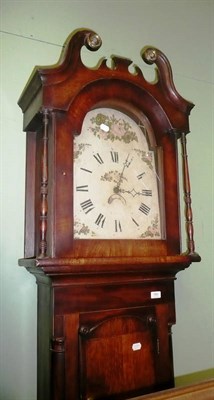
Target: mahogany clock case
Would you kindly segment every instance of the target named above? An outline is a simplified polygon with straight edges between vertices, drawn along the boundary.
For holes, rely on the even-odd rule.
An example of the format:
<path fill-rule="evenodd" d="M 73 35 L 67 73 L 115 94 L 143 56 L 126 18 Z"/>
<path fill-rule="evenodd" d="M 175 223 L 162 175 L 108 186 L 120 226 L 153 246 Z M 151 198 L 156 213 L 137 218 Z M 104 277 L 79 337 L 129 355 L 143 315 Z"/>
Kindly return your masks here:
<path fill-rule="evenodd" d="M 171 67 L 165 55 L 156 48 L 145 48 L 142 55 L 144 61 L 157 66 L 157 80 L 152 83 L 146 81 L 139 67 L 134 66 L 134 74 L 129 71 L 132 60 L 113 56 L 111 68 L 103 58 L 95 68 L 87 68 L 81 61 L 81 47 L 86 46 L 91 52 L 101 47 L 101 39 L 94 31 L 81 29 L 74 32 L 68 39 L 58 64 L 52 67 L 36 67 L 19 100 L 19 105 L 24 113 L 24 130 L 27 136 L 26 165 L 25 255 L 18 263 L 35 275 L 38 286 L 38 399 L 123 399 L 173 386 L 173 369 L 171 327 L 175 322 L 174 280 L 177 272 L 186 268 L 194 261 L 200 261 L 200 257 L 195 251 L 186 140 L 186 136 L 189 131 L 189 114 L 193 105 L 178 94 L 173 83 Z M 184 217 L 186 221 L 187 252 L 181 253 L 180 236 L 180 224 L 177 140 L 181 140 L 184 196 Z"/>

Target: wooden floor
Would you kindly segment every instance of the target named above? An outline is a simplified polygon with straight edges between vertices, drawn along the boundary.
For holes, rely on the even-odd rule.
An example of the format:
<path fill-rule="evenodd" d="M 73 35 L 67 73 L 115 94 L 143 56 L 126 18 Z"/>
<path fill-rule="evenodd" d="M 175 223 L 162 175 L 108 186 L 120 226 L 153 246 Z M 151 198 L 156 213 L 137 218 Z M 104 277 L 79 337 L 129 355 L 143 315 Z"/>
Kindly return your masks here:
<path fill-rule="evenodd" d="M 195 384 L 187 386 L 163 391 L 156 393 L 151 394 L 133 398 L 132 400 L 166 400 L 170 399 L 181 400 L 214 400 L 214 379 L 210 379 L 212 380 L 205 381 Z"/>

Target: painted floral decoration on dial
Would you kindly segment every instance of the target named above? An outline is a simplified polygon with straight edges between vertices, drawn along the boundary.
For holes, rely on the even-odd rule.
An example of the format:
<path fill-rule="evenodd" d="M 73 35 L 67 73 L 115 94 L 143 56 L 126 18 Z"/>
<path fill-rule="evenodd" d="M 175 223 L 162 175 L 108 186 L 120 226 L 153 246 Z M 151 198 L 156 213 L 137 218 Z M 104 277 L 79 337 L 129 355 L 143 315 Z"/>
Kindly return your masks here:
<path fill-rule="evenodd" d="M 87 114 L 83 123 L 81 135 L 75 135 L 74 146 L 74 187 L 73 191 L 74 203 L 74 238 L 79 239 L 161 239 L 160 209 L 158 191 L 159 177 L 156 170 L 154 150 L 149 149 L 147 128 L 140 122 L 139 124 L 123 112 L 109 108 L 93 109 Z"/>

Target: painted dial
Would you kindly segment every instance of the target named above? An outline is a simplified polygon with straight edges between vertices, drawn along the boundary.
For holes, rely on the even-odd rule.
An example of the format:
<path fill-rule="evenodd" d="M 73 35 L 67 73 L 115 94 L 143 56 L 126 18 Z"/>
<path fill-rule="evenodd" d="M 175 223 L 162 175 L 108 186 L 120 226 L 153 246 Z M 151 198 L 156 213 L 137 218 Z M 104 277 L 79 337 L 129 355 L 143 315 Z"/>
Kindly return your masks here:
<path fill-rule="evenodd" d="M 158 189 L 160 178 L 157 173 L 155 159 L 155 151 L 149 148 L 146 128 L 142 123 L 138 123 L 121 111 L 109 108 L 101 108 L 90 111 L 84 119 L 81 135 L 75 136 L 74 145 L 74 185 L 73 189 L 74 207 L 74 239 L 161 239 L 161 227 L 160 210 Z"/>

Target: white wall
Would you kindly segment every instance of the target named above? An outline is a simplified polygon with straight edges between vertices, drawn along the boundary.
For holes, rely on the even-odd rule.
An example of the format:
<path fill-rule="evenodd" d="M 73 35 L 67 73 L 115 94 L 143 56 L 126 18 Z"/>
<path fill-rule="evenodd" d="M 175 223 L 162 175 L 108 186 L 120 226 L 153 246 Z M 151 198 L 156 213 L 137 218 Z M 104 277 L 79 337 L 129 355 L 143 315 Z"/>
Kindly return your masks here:
<path fill-rule="evenodd" d="M 202 258 L 201 264 L 194 264 L 187 270 L 179 274 L 176 284 L 177 312 L 177 324 L 173 330 L 175 376 L 181 375 L 213 367 L 214 356 L 213 343 L 213 286 L 214 282 L 213 249 L 213 166 L 213 111 L 214 31 L 214 0 L 87 0 L 71 1 L 1 0 L 1 7 L 1 69 L 1 206 L 1 347 L 0 400 L 36 400 L 36 286 L 34 277 L 17 265 L 17 259 L 23 256 L 24 196 L 25 160 L 25 135 L 22 131 L 22 113 L 16 103 L 35 64 L 45 65 L 55 63 L 58 59 L 62 44 L 70 32 L 77 28 L 88 27 L 98 32 L 103 40 L 103 45 L 99 51 L 90 56 L 90 64 L 95 65 L 100 57 L 115 54 L 131 58 L 143 69 L 146 77 L 153 76 L 152 68 L 144 64 L 139 55 L 141 49 L 146 45 L 153 45 L 161 49 L 168 57 L 173 67 L 175 84 L 181 95 L 196 104 L 190 119 L 191 133 L 188 137 L 189 165 L 190 165 L 196 246 Z M 84 59 L 88 57 L 85 50 Z"/>

